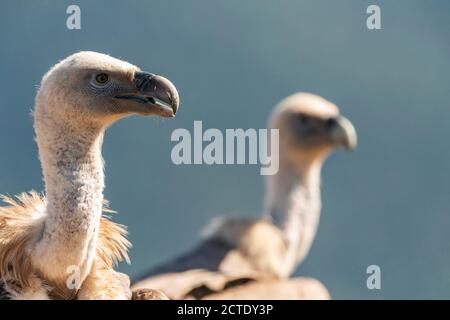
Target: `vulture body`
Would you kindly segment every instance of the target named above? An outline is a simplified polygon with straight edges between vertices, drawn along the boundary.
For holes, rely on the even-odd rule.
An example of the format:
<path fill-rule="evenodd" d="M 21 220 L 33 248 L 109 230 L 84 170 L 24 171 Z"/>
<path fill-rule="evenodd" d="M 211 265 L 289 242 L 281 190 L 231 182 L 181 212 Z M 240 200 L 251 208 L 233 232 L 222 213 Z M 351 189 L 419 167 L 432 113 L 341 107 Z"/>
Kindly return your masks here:
<path fill-rule="evenodd" d="M 104 174 L 101 150 L 105 130 L 114 122 L 126 116 L 135 114 L 173 117 L 178 108 L 179 100 L 175 87 L 165 78 L 142 71 L 136 66 L 103 54 L 92 52 L 80 52 L 70 56 L 57 64 L 44 76 L 37 94 L 33 116 L 36 136 L 45 184 L 45 197 L 34 192 L 13 198 L 2 197 L 6 205 L 0 208 L 0 284 L 3 299 L 131 299 L 129 277 L 113 270 L 113 265 L 123 259 L 128 259 L 127 252 L 129 245 L 124 227 L 116 224 L 101 215 L 104 210 Z"/>
<path fill-rule="evenodd" d="M 133 288 L 149 287 L 161 290 L 171 298 L 178 299 L 328 299 L 330 296 L 327 290 L 319 281 L 308 278 L 288 279 L 291 274 L 308 253 L 314 239 L 319 221 L 321 205 L 320 186 L 321 167 L 331 150 L 340 147 L 351 149 L 356 146 L 356 132 L 350 121 L 340 115 L 336 105 L 316 95 L 305 93 L 298 93 L 284 99 L 275 109 L 269 122 L 270 129 L 279 129 L 279 170 L 275 175 L 267 177 L 266 186 L 265 209 L 261 218 L 242 218 L 228 217 L 216 219 L 206 228 L 201 242 L 192 250 L 176 258 L 149 271 L 134 284 Z"/>

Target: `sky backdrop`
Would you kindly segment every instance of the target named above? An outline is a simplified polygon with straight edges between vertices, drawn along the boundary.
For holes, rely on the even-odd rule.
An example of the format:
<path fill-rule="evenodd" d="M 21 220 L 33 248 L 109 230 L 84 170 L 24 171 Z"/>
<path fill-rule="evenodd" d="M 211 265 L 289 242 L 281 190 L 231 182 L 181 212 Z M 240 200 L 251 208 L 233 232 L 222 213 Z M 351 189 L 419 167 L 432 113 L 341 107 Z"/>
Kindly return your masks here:
<path fill-rule="evenodd" d="M 175 166 L 171 161 L 171 132 L 178 127 L 193 130 L 193 120 L 202 120 L 204 128 L 263 128 L 274 105 L 284 97 L 298 91 L 317 93 L 336 103 L 357 128 L 360 147 L 352 154 L 337 151 L 324 166 L 322 184 L 323 211 L 319 230 L 310 254 L 295 274 L 316 277 L 326 284 L 334 298 L 390 299 L 395 298 L 450 298 L 450 147 L 450 2 L 440 0 L 354 1 L 247 0 L 139 1 L 10 1 L 0 2 L 0 193 L 13 194 L 43 187 L 30 114 L 37 86 L 43 74 L 56 62 L 77 51 L 94 50 L 127 60 L 149 71 L 167 76 L 178 87 L 182 102 L 177 118 L 168 120 L 132 117 L 115 124 L 106 134 L 104 149 L 106 165 L 106 196 L 118 213 L 113 219 L 128 226 L 133 247 L 131 251 L 132 266 L 121 265 L 120 270 L 134 275 L 193 246 L 202 227 L 213 217 L 225 214 L 258 216 L 262 208 L 264 181 L 257 166 Z M 371 31 L 366 28 L 366 9 L 371 3 L 381 6 L 382 30 Z M 382 290 L 368 290 L 366 286 L 366 267 L 373 264 L 380 265 L 382 274 Z M 66 9 L 71 3 L 81 7 L 81 30 L 68 30 Z"/>

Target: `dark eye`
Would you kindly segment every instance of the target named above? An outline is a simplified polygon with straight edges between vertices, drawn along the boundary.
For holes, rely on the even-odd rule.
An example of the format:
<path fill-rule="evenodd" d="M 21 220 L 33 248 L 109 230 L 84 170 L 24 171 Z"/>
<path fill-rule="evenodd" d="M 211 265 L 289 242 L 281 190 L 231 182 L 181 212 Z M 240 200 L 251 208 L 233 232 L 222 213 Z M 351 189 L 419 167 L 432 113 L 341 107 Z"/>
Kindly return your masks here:
<path fill-rule="evenodd" d="M 104 73 L 100 73 L 95 76 L 95 80 L 97 83 L 102 85 L 108 82 L 109 81 L 109 77 L 108 75 Z"/>
<path fill-rule="evenodd" d="M 330 118 L 326 120 L 326 126 L 327 128 L 331 128 L 335 126 L 337 123 L 336 119 L 334 118 Z"/>
<path fill-rule="evenodd" d="M 310 118 L 304 115 L 299 115 L 298 118 L 301 124 L 308 124 L 310 122 Z"/>

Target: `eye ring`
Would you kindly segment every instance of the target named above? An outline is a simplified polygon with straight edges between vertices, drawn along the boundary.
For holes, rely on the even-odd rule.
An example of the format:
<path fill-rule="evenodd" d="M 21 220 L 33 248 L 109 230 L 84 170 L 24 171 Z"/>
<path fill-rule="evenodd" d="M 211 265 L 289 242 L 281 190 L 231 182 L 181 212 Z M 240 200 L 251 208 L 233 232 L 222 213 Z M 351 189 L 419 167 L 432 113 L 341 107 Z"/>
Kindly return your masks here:
<path fill-rule="evenodd" d="M 95 78 L 94 77 L 96 83 L 100 85 L 105 85 L 109 80 L 109 75 L 105 73 L 100 73 L 96 75 Z"/>

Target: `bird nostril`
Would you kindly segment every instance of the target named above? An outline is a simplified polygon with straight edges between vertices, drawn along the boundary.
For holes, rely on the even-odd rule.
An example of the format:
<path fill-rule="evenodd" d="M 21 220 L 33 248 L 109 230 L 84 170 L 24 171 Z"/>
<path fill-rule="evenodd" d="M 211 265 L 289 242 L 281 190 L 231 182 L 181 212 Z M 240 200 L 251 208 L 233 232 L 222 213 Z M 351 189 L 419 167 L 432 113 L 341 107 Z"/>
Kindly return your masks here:
<path fill-rule="evenodd" d="M 141 71 L 135 73 L 135 81 L 137 89 L 141 91 L 145 91 L 149 85 L 151 81 L 155 76 L 156 75 L 146 72 Z"/>

